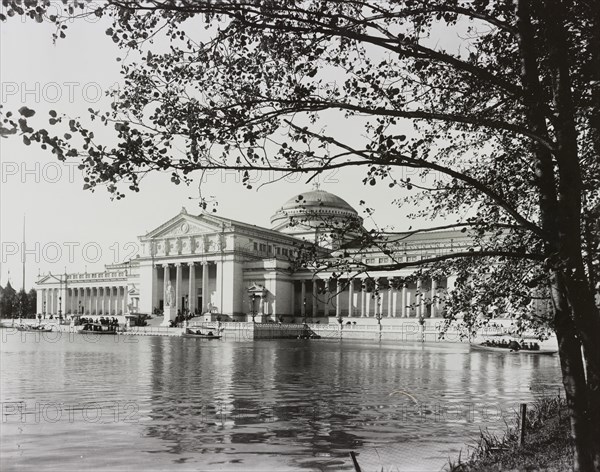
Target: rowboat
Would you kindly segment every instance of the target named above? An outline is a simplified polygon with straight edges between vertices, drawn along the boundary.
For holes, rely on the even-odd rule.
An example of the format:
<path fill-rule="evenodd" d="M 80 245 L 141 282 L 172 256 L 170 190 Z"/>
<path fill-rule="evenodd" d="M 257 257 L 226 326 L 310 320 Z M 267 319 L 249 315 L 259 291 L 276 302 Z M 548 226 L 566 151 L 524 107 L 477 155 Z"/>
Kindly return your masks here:
<path fill-rule="evenodd" d="M 184 333 L 180 336 L 186 338 L 192 338 L 213 339 L 218 339 L 222 338 L 222 335 L 202 334 L 188 333 Z"/>
<path fill-rule="evenodd" d="M 80 334 L 108 335 L 112 335 L 116 334 L 116 330 L 111 328 L 109 325 L 103 325 L 99 323 L 85 323 L 79 331 Z"/>
<path fill-rule="evenodd" d="M 507 347 L 490 346 L 486 345 L 471 343 L 470 346 L 471 350 L 478 351 L 494 352 L 498 353 L 507 354 L 516 354 L 539 355 L 552 355 L 558 352 L 557 350 L 549 349 L 540 349 L 536 350 L 524 349 L 514 350 Z"/>
<path fill-rule="evenodd" d="M 27 332 L 50 332 L 53 330 L 50 328 L 46 328 L 41 326 L 25 325 L 19 325 L 15 327 L 18 331 Z"/>

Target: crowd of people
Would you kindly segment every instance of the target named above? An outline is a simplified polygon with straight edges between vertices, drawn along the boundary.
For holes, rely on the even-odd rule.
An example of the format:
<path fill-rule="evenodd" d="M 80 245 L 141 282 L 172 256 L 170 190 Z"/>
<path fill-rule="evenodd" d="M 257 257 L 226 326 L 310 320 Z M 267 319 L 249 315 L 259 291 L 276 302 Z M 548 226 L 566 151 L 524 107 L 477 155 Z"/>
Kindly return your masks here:
<path fill-rule="evenodd" d="M 87 318 L 82 317 L 79 321 L 80 325 L 87 324 L 98 323 L 103 326 L 108 326 L 112 330 L 117 330 L 119 327 L 119 323 L 117 318 L 113 317 L 105 317 L 101 316 L 95 320 L 91 317 Z"/>
<path fill-rule="evenodd" d="M 521 350 L 530 350 L 535 351 L 540 349 L 539 344 L 534 342 L 522 342 L 520 343 L 514 340 L 509 341 L 505 339 L 499 340 L 487 340 L 481 344 L 490 347 L 495 347 L 504 348 L 516 351 Z"/>

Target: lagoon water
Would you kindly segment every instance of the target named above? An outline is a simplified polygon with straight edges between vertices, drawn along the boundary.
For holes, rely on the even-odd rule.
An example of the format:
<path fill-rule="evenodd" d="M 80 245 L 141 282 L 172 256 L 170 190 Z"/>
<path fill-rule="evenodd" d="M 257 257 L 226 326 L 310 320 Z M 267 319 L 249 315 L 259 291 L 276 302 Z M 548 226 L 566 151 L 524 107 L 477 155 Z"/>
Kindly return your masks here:
<path fill-rule="evenodd" d="M 519 402 L 532 402 L 538 395 L 556 395 L 561 384 L 557 357 L 470 352 L 466 343 L 413 343 L 337 340 L 287 340 L 237 341 L 152 337 L 96 336 L 19 333 L 3 328 L 1 344 L 1 470 L 70 471 L 93 470 L 296 471 L 333 471 L 354 470 L 348 452 L 355 451 L 363 471 L 388 471 L 439 470 L 482 430 L 503 431 L 505 421 L 512 421 Z"/>

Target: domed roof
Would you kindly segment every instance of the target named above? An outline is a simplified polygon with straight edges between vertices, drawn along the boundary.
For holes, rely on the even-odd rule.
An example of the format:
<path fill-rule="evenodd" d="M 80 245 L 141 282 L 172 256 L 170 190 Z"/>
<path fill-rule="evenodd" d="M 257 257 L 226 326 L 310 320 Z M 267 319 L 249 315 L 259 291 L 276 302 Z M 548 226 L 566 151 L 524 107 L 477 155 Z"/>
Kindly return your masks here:
<path fill-rule="evenodd" d="M 336 195 L 320 189 L 317 189 L 302 193 L 289 199 L 282 207 L 281 210 L 285 210 L 298 209 L 310 207 L 326 207 L 349 211 L 355 214 L 357 214 L 353 207 L 344 200 Z"/>

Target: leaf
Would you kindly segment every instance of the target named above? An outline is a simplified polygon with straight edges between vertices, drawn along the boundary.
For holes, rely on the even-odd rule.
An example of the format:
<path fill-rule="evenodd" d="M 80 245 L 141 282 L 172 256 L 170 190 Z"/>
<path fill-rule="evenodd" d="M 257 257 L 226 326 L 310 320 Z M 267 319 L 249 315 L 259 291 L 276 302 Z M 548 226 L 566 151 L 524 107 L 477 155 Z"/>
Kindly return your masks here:
<path fill-rule="evenodd" d="M 36 112 L 32 109 L 29 108 L 25 106 L 22 107 L 17 111 L 23 116 L 27 118 L 33 117 L 34 116 Z"/>

